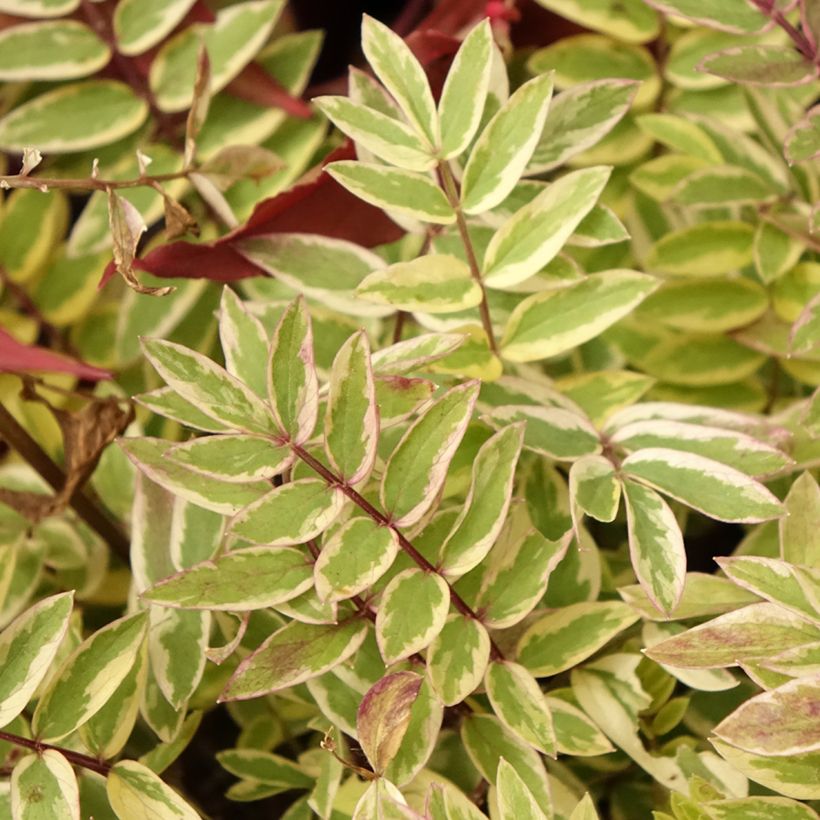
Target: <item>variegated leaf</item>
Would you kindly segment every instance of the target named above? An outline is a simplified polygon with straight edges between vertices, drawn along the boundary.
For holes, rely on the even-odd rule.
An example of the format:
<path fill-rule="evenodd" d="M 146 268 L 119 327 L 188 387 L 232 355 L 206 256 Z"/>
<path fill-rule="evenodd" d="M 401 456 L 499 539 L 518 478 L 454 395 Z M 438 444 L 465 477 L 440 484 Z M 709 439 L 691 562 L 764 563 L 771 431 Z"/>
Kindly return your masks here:
<path fill-rule="evenodd" d="M 398 539 L 394 530 L 376 523 L 368 515 L 351 518 L 334 531 L 323 545 L 322 550 L 314 565 L 314 580 L 317 593 L 320 599 L 332 602 L 352 597 L 372 586 L 392 565 L 399 550 Z"/>
<path fill-rule="evenodd" d="M 485 676 L 485 685 L 488 697 L 495 713 L 504 724 L 540 752 L 554 757 L 556 753 L 556 742 L 552 718 L 543 693 L 531 673 L 521 665 L 509 662 L 494 661 L 490 665 Z"/>
<path fill-rule="evenodd" d="M 289 447 L 277 445 L 268 437 L 245 435 L 215 435 L 190 440 L 182 444 L 170 447 L 164 457 L 181 464 L 187 469 L 225 482 L 240 483 L 268 480 L 284 472 L 294 459 Z"/>
<path fill-rule="evenodd" d="M 268 376 L 268 396 L 281 429 L 295 445 L 299 445 L 309 438 L 316 424 L 318 409 L 318 384 L 314 361 L 311 321 L 304 300 L 298 299 L 288 306 L 278 324 L 271 343 Z"/>
<path fill-rule="evenodd" d="M 482 213 L 500 203 L 514 187 L 531 157 L 545 122 L 553 87 L 552 76 L 548 74 L 537 77 L 521 86 L 494 116 L 476 141 L 464 170 L 461 192 L 461 205 L 468 214 Z"/>
<path fill-rule="evenodd" d="M 186 400 L 210 417 L 232 429 L 265 434 L 269 435 L 277 432 L 274 420 L 267 405 L 244 384 L 209 359 L 194 351 L 172 342 L 156 339 L 143 339 L 142 344 L 147 358 L 169 385 Z"/>
<path fill-rule="evenodd" d="M 472 483 L 461 512 L 440 551 L 440 567 L 445 575 L 463 575 L 482 561 L 501 531 L 511 501 L 515 469 L 522 446 L 523 426 L 515 424 L 503 429 L 483 444 L 473 462 Z"/>
<path fill-rule="evenodd" d="M 436 333 L 434 334 L 424 334 L 389 346 L 374 352 L 372 358 L 373 369 L 379 376 L 400 375 L 417 370 L 445 357 L 460 347 L 467 338 L 462 334 L 455 334 Z"/>
<path fill-rule="evenodd" d="M 554 690 L 544 696 L 552 717 L 556 740 L 556 748 L 559 753 L 575 756 L 594 756 L 611 752 L 614 748 L 590 718 L 576 705 L 577 703 L 572 697 L 570 688 L 563 690 Z"/>
<path fill-rule="evenodd" d="M 502 757 L 499 761 L 496 783 L 496 798 L 498 807 L 499 817 L 503 818 L 510 817 L 520 818 L 520 820 L 546 820 L 547 816 L 540 808 L 534 796 L 516 770 Z"/>
<path fill-rule="evenodd" d="M 618 511 L 621 493 L 621 486 L 616 477 L 614 468 L 610 460 L 600 455 L 593 454 L 584 456 L 573 463 L 569 473 L 569 492 L 572 500 L 582 512 L 597 520 L 607 522 L 613 521 Z"/>
<path fill-rule="evenodd" d="M 547 265 L 557 254 L 594 206 L 610 175 L 610 168 L 596 167 L 571 172 L 550 185 L 530 202 L 518 210 L 493 236 L 486 250 L 483 266 L 483 278 L 486 285 L 497 288 L 508 288 L 529 278 Z"/>
<path fill-rule="evenodd" d="M 465 432 L 471 417 L 478 391 L 477 383 L 469 382 L 450 389 L 420 416 L 409 429 L 395 448 L 385 469 L 381 485 L 380 496 L 383 507 L 393 523 L 399 526 L 408 526 L 418 521 L 431 506 L 444 482 L 450 462 Z"/>
<path fill-rule="evenodd" d="M 639 615 L 624 603 L 610 602 L 583 602 L 570 605 L 543 615 L 531 623 L 518 641 L 517 660 L 536 677 L 550 676 L 575 666 L 590 656 L 617 635 L 638 620 Z"/>
<path fill-rule="evenodd" d="M 67 629 L 72 608 L 73 592 L 67 592 L 42 599 L 21 614 L 0 633 L 0 728 L 11 722 L 25 707 L 49 669 Z"/>
<path fill-rule="evenodd" d="M 313 578 L 313 569 L 305 554 L 294 548 L 261 546 L 234 551 L 196 565 L 158 583 L 142 594 L 143 599 L 162 606 L 189 609 L 219 610 L 241 612 L 267 608 L 295 597 L 310 588 Z"/>
<path fill-rule="evenodd" d="M 13 820 L 38 820 L 43 817 L 52 820 L 80 820 L 80 804 L 78 783 L 71 765 L 61 753 L 52 749 L 47 749 L 38 754 L 26 755 L 14 768 L 11 778 L 11 809 Z"/>
<path fill-rule="evenodd" d="M 226 369 L 263 399 L 267 399 L 267 383 L 266 364 L 268 345 L 267 335 L 259 320 L 248 311 L 243 303 L 230 287 L 225 286 L 222 293 L 219 316 L 219 332 L 221 345 L 226 361 Z"/>
<path fill-rule="evenodd" d="M 72 732 L 99 710 L 114 692 L 133 666 L 144 638 L 147 625 L 147 613 L 142 612 L 115 620 L 94 633 L 68 656 L 38 703 L 32 721 L 32 728 L 43 741 L 58 740 Z"/>
<path fill-rule="evenodd" d="M 474 27 L 464 40 L 454 58 L 442 90 L 438 108 L 441 130 L 441 157 L 445 160 L 459 156 L 469 145 L 479 126 L 485 106 L 492 62 L 492 32 L 488 20 L 484 20 Z"/>
<path fill-rule="evenodd" d="M 292 761 L 284 757 L 254 748 L 235 748 L 218 752 L 216 757 L 221 766 L 237 777 L 258 782 L 267 785 L 301 789 L 310 788 L 313 784 L 313 779 L 304 773 L 300 767 Z"/>
<path fill-rule="evenodd" d="M 458 613 L 453 613 L 448 618 L 442 630 L 430 645 L 427 654 L 427 673 L 432 687 L 445 706 L 452 706 L 462 701 L 478 687 L 484 675 L 490 655 L 490 639 L 486 629 L 480 622 Z"/>
<path fill-rule="evenodd" d="M 738 522 L 757 522 L 779 517 L 784 513 L 781 504 L 765 487 L 742 473 L 719 462 L 698 455 L 662 448 L 646 448 L 628 456 L 622 464 L 624 474 L 640 481 L 718 520 Z"/>
<path fill-rule="evenodd" d="M 182 820 L 200 820 L 197 812 L 153 772 L 141 763 L 131 760 L 125 760 L 115 763 L 108 776 L 106 786 L 108 799 L 119 820 L 132 820 L 143 817 L 153 817 L 172 818 Z"/>
<path fill-rule="evenodd" d="M 375 459 L 379 432 L 379 416 L 368 341 L 364 333 L 360 332 L 350 338 L 340 349 L 334 361 L 331 372 L 324 429 L 325 447 L 331 465 L 342 478 L 352 485 L 362 482 L 369 476 Z"/>
<path fill-rule="evenodd" d="M 357 712 L 357 733 L 359 742 L 374 771 L 381 775 L 398 752 L 410 721 L 412 707 L 419 693 L 423 680 L 417 673 L 406 671 L 387 675 L 375 683 L 364 696 Z"/>
<path fill-rule="evenodd" d="M 780 556 L 784 561 L 813 568 L 820 568 L 820 488 L 815 478 L 808 471 L 801 474 L 793 483 L 784 502 L 786 513 L 779 521 Z"/>
<path fill-rule="evenodd" d="M 637 577 L 653 604 L 666 614 L 671 613 L 676 607 L 683 593 L 686 571 L 686 555 L 682 533 L 673 512 L 657 492 L 629 480 L 623 482 L 623 488 L 626 505 L 628 532 L 631 562 Z"/>
<path fill-rule="evenodd" d="M 370 65 L 377 77 L 398 103 L 408 118 L 432 147 L 437 147 L 439 142 L 439 125 L 435 104 L 425 72 L 403 39 L 382 23 L 365 14 L 362 25 L 362 49 Z"/>
<path fill-rule="evenodd" d="M 220 697 L 221 701 L 251 699 L 292 686 L 318 676 L 343 663 L 360 647 L 368 632 L 366 622 L 355 617 L 337 624 L 319 625 L 292 621 L 274 633 L 240 664 Z"/>
<path fill-rule="evenodd" d="M 376 620 L 376 636 L 383 659 L 388 664 L 407 657 L 427 647 L 444 627 L 450 604 L 450 590 L 445 580 L 438 574 L 417 569 L 406 569 L 392 579 L 383 592 Z"/>
<path fill-rule="evenodd" d="M 302 543 L 321 534 L 336 518 L 344 505 L 345 496 L 338 487 L 330 487 L 321 479 L 304 478 L 279 486 L 246 507 L 233 518 L 229 527 L 232 534 L 246 539 L 254 543 L 278 546 Z"/>

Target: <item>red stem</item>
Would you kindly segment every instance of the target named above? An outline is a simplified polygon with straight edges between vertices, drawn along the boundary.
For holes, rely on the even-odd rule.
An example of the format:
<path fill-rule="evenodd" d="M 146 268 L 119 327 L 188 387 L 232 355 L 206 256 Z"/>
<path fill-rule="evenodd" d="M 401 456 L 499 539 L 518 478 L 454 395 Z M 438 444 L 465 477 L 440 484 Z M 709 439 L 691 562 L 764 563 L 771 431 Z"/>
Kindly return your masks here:
<path fill-rule="evenodd" d="M 54 750 L 64 756 L 69 763 L 95 772 L 105 777 L 109 774 L 111 768 L 109 764 L 96 758 L 71 750 L 32 739 L 26 738 L 0 730 L 0 740 L 28 749 L 39 754 L 47 750 Z"/>

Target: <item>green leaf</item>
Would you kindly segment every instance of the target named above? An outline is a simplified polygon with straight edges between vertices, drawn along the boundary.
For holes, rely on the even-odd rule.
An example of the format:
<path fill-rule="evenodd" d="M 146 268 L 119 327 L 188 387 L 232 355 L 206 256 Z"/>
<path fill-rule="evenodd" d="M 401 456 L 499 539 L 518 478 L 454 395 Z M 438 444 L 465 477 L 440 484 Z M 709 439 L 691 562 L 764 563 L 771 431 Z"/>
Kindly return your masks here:
<path fill-rule="evenodd" d="M 798 614 L 820 622 L 820 573 L 807 567 L 797 566 L 778 559 L 748 556 L 731 558 L 719 558 L 715 559 L 727 576 L 740 586 L 763 598 L 780 605 Z"/>
<path fill-rule="evenodd" d="M 662 497 L 652 490 L 641 485 L 627 480 L 623 485 L 626 507 L 631 562 L 640 583 L 655 606 L 667 615 L 676 608 L 683 592 L 686 570 L 686 555 L 683 536 L 674 514 Z"/>
<path fill-rule="evenodd" d="M 493 38 L 489 20 L 484 20 L 474 27 L 462 43 L 453 60 L 442 90 L 438 110 L 441 127 L 441 157 L 445 160 L 459 156 L 469 145 L 479 126 L 485 106 L 491 71 Z"/>
<path fill-rule="evenodd" d="M 62 754 L 52 749 L 47 749 L 40 753 L 27 755 L 14 767 L 11 778 L 11 797 L 12 815 L 15 820 L 37 820 L 48 817 L 57 820 L 80 820 L 80 807 L 78 783 L 71 765 Z"/>
<path fill-rule="evenodd" d="M 555 738 L 551 715 L 541 690 L 534 677 L 522 666 L 517 663 L 493 661 L 487 670 L 485 681 L 487 695 L 496 714 L 503 723 L 516 734 L 540 752 L 554 757 L 556 753 Z"/>
<path fill-rule="evenodd" d="M 646 196 L 658 202 L 664 203 L 670 200 L 680 185 L 692 174 L 705 167 L 710 167 L 701 159 L 681 154 L 662 154 L 643 163 L 629 174 L 629 181 L 633 187 Z"/>
<path fill-rule="evenodd" d="M 714 801 L 709 804 L 708 809 L 711 815 L 717 820 L 732 820 L 739 817 L 748 812 L 757 813 L 761 818 L 765 817 L 771 820 L 813 820 L 813 809 L 806 805 L 798 803 L 783 797 L 751 797 L 738 799 Z"/>
<path fill-rule="evenodd" d="M 524 433 L 524 447 L 531 451 L 555 460 L 571 460 L 590 454 L 600 452 L 601 446 L 597 432 L 588 420 L 578 412 L 558 407 L 543 407 L 524 405 L 512 405 L 494 408 L 485 418 L 492 425 L 508 424 L 512 422 L 526 422 Z"/>
<path fill-rule="evenodd" d="M 753 33 L 761 30 L 766 23 L 766 19 L 762 13 L 753 6 L 741 0 L 727 0 L 716 7 L 710 0 L 649 0 L 650 5 L 668 14 L 681 16 L 696 23 L 723 31 L 738 33 Z"/>
<path fill-rule="evenodd" d="M 584 279 L 564 287 L 534 294 L 518 304 L 509 319 L 502 342 L 502 354 L 510 361 L 531 361 L 550 357 L 571 349 L 593 338 L 615 322 L 627 315 L 657 287 L 657 280 L 644 274 L 626 270 L 612 270 L 601 273 L 591 274 Z"/>
<path fill-rule="evenodd" d="M 69 14 L 79 6 L 81 0 L 0 0 L 0 11 L 23 17 L 41 18 L 58 17 Z"/>
<path fill-rule="evenodd" d="M 638 620 L 639 615 L 624 603 L 611 602 L 583 602 L 570 605 L 541 616 L 530 624 L 519 640 L 517 648 L 517 660 L 537 677 L 546 677 L 571 668 L 590 656 L 618 634 Z"/>
<path fill-rule="evenodd" d="M 345 134 L 377 157 L 393 165 L 412 171 L 426 171 L 433 167 L 436 161 L 430 149 L 416 132 L 402 122 L 375 109 L 356 103 L 345 97 L 326 96 L 315 98 L 313 102 L 325 116 Z"/>
<path fill-rule="evenodd" d="M 712 163 L 722 164 L 723 157 L 715 144 L 705 131 L 696 124 L 679 115 L 667 113 L 648 113 L 635 118 L 636 123 L 640 129 L 671 150 Z"/>
<path fill-rule="evenodd" d="M 197 59 L 201 43 L 206 47 L 210 64 L 210 90 L 213 95 L 226 86 L 251 61 L 268 38 L 284 5 L 283 0 L 254 0 L 223 8 L 217 15 L 214 24 L 196 24 L 186 27 L 178 34 L 164 42 L 152 62 L 149 75 L 149 84 L 157 105 L 164 112 L 183 111 L 191 106 L 196 75 Z"/>
<path fill-rule="evenodd" d="M 357 734 L 360 745 L 375 772 L 381 775 L 398 752 L 410 721 L 412 707 L 419 693 L 423 679 L 413 672 L 405 671 L 387 675 L 375 683 L 364 696 L 357 712 Z"/>
<path fill-rule="evenodd" d="M 810 62 L 795 49 L 781 46 L 757 44 L 739 45 L 708 56 L 699 65 L 698 69 L 735 83 L 777 87 L 799 85 L 809 82 L 817 76 Z"/>
<path fill-rule="evenodd" d="M 742 473 L 717 461 L 697 455 L 664 448 L 646 448 L 630 455 L 622 464 L 623 473 L 642 482 L 717 520 L 752 523 L 780 517 L 784 511 L 779 501 L 761 484 Z"/>
<path fill-rule="evenodd" d="M 790 164 L 816 159 L 820 152 L 820 107 L 816 106 L 808 111 L 806 115 L 792 127 L 786 137 L 785 148 L 785 155 Z"/>
<path fill-rule="evenodd" d="M 567 537 L 554 541 L 546 538 L 532 526 L 525 512 L 513 512 L 485 562 L 475 572 L 480 574 L 480 583 L 476 598 L 476 608 L 482 611 L 482 622 L 489 627 L 503 629 L 520 622 L 537 604 L 545 592 L 550 574 L 566 552 L 569 541 Z"/>
<path fill-rule="evenodd" d="M 820 488 L 811 473 L 805 471 L 795 481 L 789 491 L 784 502 L 786 514 L 779 520 L 780 556 L 784 561 L 813 568 L 820 568 Z"/>
<path fill-rule="evenodd" d="M 381 349 L 373 353 L 372 362 L 375 372 L 379 375 L 400 375 L 421 369 L 451 353 L 464 343 L 466 337 L 461 334 L 432 333 L 418 336 Z"/>
<path fill-rule="evenodd" d="M 712 221 L 677 230 L 667 234 L 652 246 L 646 260 L 646 267 L 650 270 L 673 276 L 704 277 L 719 276 L 739 269 L 752 262 L 753 227 L 747 223 L 731 221 Z"/>
<path fill-rule="evenodd" d="M 417 522 L 432 505 L 446 478 L 448 467 L 469 423 L 479 388 L 474 381 L 451 388 L 412 424 L 394 450 L 386 466 L 382 479 L 380 495 L 383 508 L 396 526 L 407 526 Z"/>
<path fill-rule="evenodd" d="M 567 160 L 593 146 L 606 136 L 624 116 L 631 104 L 638 86 L 635 82 L 615 79 L 606 79 L 576 86 L 565 91 L 555 98 L 531 159 L 525 170 L 526 175 L 539 174 L 564 164 Z"/>
<path fill-rule="evenodd" d="M 427 672 L 432 688 L 445 706 L 452 706 L 462 701 L 478 687 L 486 670 L 490 652 L 490 638 L 482 623 L 458 613 L 453 613 L 448 618 L 442 630 L 429 647 L 427 654 Z"/>
<path fill-rule="evenodd" d="M 112 22 L 119 52 L 128 56 L 138 55 L 162 41 L 183 19 L 195 0 L 120 0 L 114 11 Z"/>
<path fill-rule="evenodd" d="M 499 812 L 501 817 L 514 817 L 523 820 L 546 820 L 547 815 L 542 811 L 532 793 L 512 766 L 502 757 L 499 761 L 496 783 L 496 798 Z"/>
<path fill-rule="evenodd" d="M 569 490 L 571 499 L 586 514 L 599 521 L 610 522 L 614 520 L 618 510 L 621 492 L 621 487 L 616 477 L 613 465 L 607 458 L 594 454 L 584 456 L 572 464 L 569 474 Z"/>
<path fill-rule="evenodd" d="M 31 147 L 53 154 L 83 151 L 110 144 L 132 133 L 142 125 L 148 114 L 148 105 L 125 84 L 111 80 L 90 80 L 82 83 L 63 85 L 42 94 L 14 108 L 0 120 L 0 150 L 19 153 Z"/>
<path fill-rule="evenodd" d="M 747 660 L 768 659 L 782 651 L 784 647 L 795 647 L 820 641 L 820 629 L 773 603 L 757 603 L 737 609 L 655 645 L 645 653 L 654 660 L 665 665 L 697 669 L 706 669 L 735 666 Z"/>
<path fill-rule="evenodd" d="M 570 816 L 569 820 L 599 820 L 599 816 L 596 810 L 594 802 L 588 791 L 577 805 Z"/>
<path fill-rule="evenodd" d="M 685 422 L 655 419 L 635 422 L 619 428 L 610 438 L 611 442 L 631 453 L 658 447 L 692 453 L 720 462 L 749 475 L 757 476 L 775 473 L 790 465 L 790 459 L 782 451 L 751 436 L 736 431 Z"/>
<path fill-rule="evenodd" d="M 463 575 L 482 561 L 495 542 L 503 526 L 512 496 L 515 469 L 521 449 L 524 429 L 522 425 L 510 425 L 494 435 L 482 445 L 473 463 L 471 486 L 461 511 L 440 551 L 440 569 L 447 575 Z"/>
<path fill-rule="evenodd" d="M 110 49 L 89 27 L 80 22 L 71 20 L 13 25 L 0 32 L 0 81 L 57 80 L 75 79 L 93 74 L 103 67 L 110 58 Z M 59 42 L 59 48 L 54 47 Z"/>
<path fill-rule="evenodd" d="M 67 630 L 73 602 L 73 592 L 67 592 L 42 599 L 21 614 L 0 633 L 0 727 L 6 726 L 21 713 L 48 671 L 57 654 L 61 642 Z"/>
<path fill-rule="evenodd" d="M 247 435 L 217 435 L 192 439 L 183 444 L 172 446 L 166 452 L 165 457 L 182 465 L 189 470 L 230 483 L 243 483 L 258 480 L 268 480 L 282 473 L 291 463 L 293 458 L 290 448 L 276 445 L 270 438 Z"/>
<path fill-rule="evenodd" d="M 573 234 L 568 241 L 571 246 L 592 248 L 621 243 L 631 237 L 623 224 L 611 209 L 604 205 L 596 204 L 577 227 Z"/>
<path fill-rule="evenodd" d="M 670 199 L 677 204 L 697 208 L 705 208 L 751 204 L 771 198 L 772 194 L 771 188 L 758 175 L 747 169 L 730 165 L 719 165 L 696 170 L 675 186 L 670 195 Z"/>
<path fill-rule="evenodd" d="M 188 609 L 220 610 L 241 612 L 270 607 L 295 597 L 311 587 L 313 579 L 312 566 L 303 553 L 296 549 L 264 546 L 244 549 L 225 554 L 212 561 L 205 561 L 160 582 L 141 594 L 144 599 L 158 605 Z"/>
<path fill-rule="evenodd" d="M 224 287 L 222 294 L 219 315 L 219 332 L 221 345 L 225 358 L 227 371 L 252 389 L 255 394 L 263 399 L 267 399 L 267 376 L 266 363 L 268 351 L 268 342 L 267 335 L 259 320 L 248 312 L 244 304 L 230 287 Z"/>
<path fill-rule="evenodd" d="M 654 380 L 646 375 L 626 370 L 603 370 L 569 375 L 556 380 L 555 384 L 561 392 L 577 404 L 595 424 L 600 425 L 612 414 L 631 405 L 643 396 L 654 384 Z"/>
<path fill-rule="evenodd" d="M 368 15 L 364 15 L 362 25 L 362 49 L 368 62 L 376 75 L 423 137 L 428 141 L 431 148 L 439 145 L 439 125 L 434 99 L 424 70 L 403 39 L 383 24 Z"/>
<path fill-rule="evenodd" d="M 367 634 L 367 623 L 360 619 L 352 618 L 339 623 L 318 625 L 292 621 L 274 633 L 268 638 L 240 664 L 220 697 L 221 701 L 251 699 L 290 687 L 323 674 L 346 661 L 361 645 Z"/>
<path fill-rule="evenodd" d="M 370 783 L 356 805 L 352 815 L 357 820 L 415 820 L 419 815 L 409 808 L 403 794 L 388 779 L 379 778 Z"/>
<path fill-rule="evenodd" d="M 430 254 L 405 262 L 399 262 L 367 276 L 357 289 L 357 295 L 364 299 L 381 304 L 387 304 L 401 310 L 429 313 L 450 313 L 477 306 L 482 300 L 481 286 L 472 278 L 470 270 L 466 263 L 451 255 Z"/>
<path fill-rule="evenodd" d="M 442 190 L 427 176 L 413 172 L 369 163 L 350 161 L 329 162 L 324 168 L 337 182 L 364 201 L 381 208 L 435 224 L 452 224 L 455 220 L 455 213 Z M 0 121 L 0 135 L 2 132 L 2 121 Z"/>
<path fill-rule="evenodd" d="M 167 490 L 205 509 L 231 516 L 269 492 L 270 483 L 264 481 L 242 484 L 229 482 L 190 470 L 181 464 L 166 458 L 166 453 L 174 445 L 161 439 L 139 438 L 119 439 L 119 445 L 129 459 L 149 478 Z"/>
<path fill-rule="evenodd" d="M 334 361 L 330 376 L 324 428 L 325 449 L 332 468 L 351 485 L 363 482 L 369 475 L 374 463 L 379 433 L 379 412 L 376 402 L 376 392 L 371 364 L 369 343 L 365 334 L 361 331 L 349 339 L 340 349 Z"/>
<path fill-rule="evenodd" d="M 550 810 L 552 803 L 549 786 L 544 766 L 537 752 L 508 729 L 495 716 L 472 714 L 464 719 L 461 726 L 461 738 L 470 758 L 483 777 L 491 783 L 495 784 L 499 767 L 499 763 L 502 758 L 510 764 L 536 799 L 538 805 L 543 809 Z"/>
<path fill-rule="evenodd" d="M 138 817 L 158 817 L 183 820 L 199 820 L 199 815 L 172 789 L 167 785 L 153 772 L 142 764 L 132 760 L 124 760 L 114 764 L 108 776 L 106 785 L 107 795 L 112 808 L 120 820 L 131 820 Z"/>
<path fill-rule="evenodd" d="M 265 434 L 277 433 L 277 429 L 269 409 L 266 404 L 243 383 L 206 357 L 176 343 L 158 339 L 143 339 L 142 344 L 146 357 L 169 385 L 185 399 L 209 416 L 230 428 Z"/>
<path fill-rule="evenodd" d="M 610 175 L 610 168 L 596 167 L 572 172 L 560 178 L 518 211 L 495 233 L 486 250 L 483 267 L 484 283 L 491 287 L 506 288 L 524 281 L 539 271 L 553 259 L 586 216 L 590 213 Z"/>
<path fill-rule="evenodd" d="M 220 751 L 216 755 L 219 764 L 229 772 L 239 778 L 253 780 L 266 785 L 277 786 L 287 789 L 293 788 L 302 789 L 312 788 L 314 782 L 312 778 L 303 772 L 301 768 L 287 758 L 278 755 L 252 748 L 236 748 Z"/>
<path fill-rule="evenodd" d="M 323 545 L 322 550 L 314 565 L 314 577 L 316 592 L 321 600 L 332 602 L 349 598 L 371 587 L 393 564 L 399 549 L 398 540 L 394 529 L 376 524 L 371 517 L 360 516 L 351 518 L 334 531 Z"/>
<path fill-rule="evenodd" d="M 553 88 L 552 75 L 545 75 L 531 80 L 520 87 L 494 116 L 476 141 L 464 170 L 461 191 L 461 205 L 467 214 L 482 213 L 499 204 L 514 188 L 531 157 L 545 123 Z"/>
<path fill-rule="evenodd" d="M 805 307 L 798 319 L 793 326 L 790 335 L 791 350 L 798 354 L 806 354 L 811 352 L 817 347 L 820 340 L 820 297 L 815 296 Z"/>
<path fill-rule="evenodd" d="M 668 280 L 642 303 L 635 315 L 639 319 L 647 318 L 676 329 L 699 333 L 719 333 L 748 325 L 761 317 L 769 307 L 769 298 L 764 288 L 756 283 L 746 279 L 695 279 Z"/>
<path fill-rule="evenodd" d="M 537 0 L 540 5 L 587 28 L 601 31 L 615 38 L 631 43 L 639 43 L 651 41 L 657 35 L 659 28 L 658 16 L 640 0 L 626 0 L 615 6 L 585 3 L 584 0 Z"/>
<path fill-rule="evenodd" d="M 444 627 L 450 603 L 450 591 L 446 581 L 438 574 L 413 568 L 402 571 L 392 579 L 383 592 L 376 620 L 376 636 L 381 654 L 387 664 L 403 659 L 427 647 Z"/>
<path fill-rule="evenodd" d="M 277 326 L 271 344 L 268 378 L 268 390 L 269 400 L 279 425 L 294 445 L 299 445 L 309 438 L 316 424 L 318 409 L 318 384 L 313 355 L 313 338 L 310 317 L 303 299 L 298 299 L 288 305 Z"/>
<path fill-rule="evenodd" d="M 820 698 L 820 677 L 797 679 L 746 701 L 714 729 L 714 733 L 723 740 L 745 751 L 763 755 L 786 756 L 817 752 L 820 748 L 820 717 L 816 706 Z"/>
<path fill-rule="evenodd" d="M 736 769 L 754 781 L 776 792 L 801 800 L 815 800 L 820 798 L 820 786 L 817 782 L 816 774 L 820 763 L 820 753 L 815 752 L 802 755 L 795 755 L 784 757 L 755 755 L 735 748 L 719 740 L 710 741 L 720 755 Z"/>
<path fill-rule="evenodd" d="M 108 700 L 132 668 L 144 638 L 147 624 L 147 613 L 142 612 L 115 620 L 94 633 L 74 650 L 64 662 L 38 703 L 32 721 L 32 728 L 43 741 L 55 741 L 71 733 L 100 709 Z"/>
<path fill-rule="evenodd" d="M 323 480 L 307 478 L 290 482 L 279 486 L 246 507 L 234 517 L 230 525 L 231 533 L 254 543 L 278 546 L 302 543 L 319 535 L 331 525 L 341 511 L 345 498 L 339 487 L 328 487 Z"/>

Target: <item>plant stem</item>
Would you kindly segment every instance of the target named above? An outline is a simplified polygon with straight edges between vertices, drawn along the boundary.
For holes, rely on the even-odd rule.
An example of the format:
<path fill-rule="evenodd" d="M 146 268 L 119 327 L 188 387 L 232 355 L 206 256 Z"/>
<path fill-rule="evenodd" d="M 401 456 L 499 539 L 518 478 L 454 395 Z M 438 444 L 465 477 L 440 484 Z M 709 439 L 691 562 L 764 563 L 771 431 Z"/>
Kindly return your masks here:
<path fill-rule="evenodd" d="M 111 766 L 103 761 L 93 757 L 68 749 L 12 734 L 4 731 L 0 731 L 0 740 L 28 749 L 39 754 L 47 750 L 53 750 L 59 752 L 69 763 L 95 772 L 105 777 L 109 774 Z"/>
<path fill-rule="evenodd" d="M 444 576 L 418 551 L 389 518 L 377 509 L 342 478 L 336 475 L 327 467 L 301 446 L 291 443 L 292 451 L 310 467 L 331 487 L 338 487 L 350 500 L 379 525 L 387 527 L 393 531 L 403 551 L 425 572 L 437 574 L 445 580 L 449 590 L 451 602 L 457 611 L 465 617 L 480 621 L 478 616 L 453 588 Z M 490 637 L 491 657 L 495 660 L 503 660 L 505 656 Z"/>
<path fill-rule="evenodd" d="M 14 417 L 4 406 L 0 405 L 0 436 L 56 491 L 62 490 L 66 477 L 63 471 L 17 421 Z M 103 539 L 109 546 L 127 565 L 130 560 L 130 541 L 119 525 L 96 503 L 79 488 L 70 498 L 69 504 L 83 521 Z"/>
<path fill-rule="evenodd" d="M 481 274 L 481 270 L 469 232 L 465 216 L 460 204 L 460 199 L 456 183 L 449 166 L 447 162 L 441 161 L 438 167 L 439 173 L 445 193 L 456 214 L 456 223 L 465 251 L 472 278 L 478 285 L 481 291 L 481 300 L 479 308 L 482 323 L 491 351 L 498 356 L 499 350 L 495 337 L 485 288 Z"/>
<path fill-rule="evenodd" d="M 61 189 L 79 191 L 106 191 L 110 189 L 119 189 L 152 186 L 164 182 L 185 178 L 194 170 L 190 168 L 185 170 L 163 174 L 143 176 L 127 180 L 121 180 L 99 179 L 91 177 L 85 178 L 54 178 L 34 177 L 27 175 L 10 175 L 0 176 L 0 188 L 18 188 L 37 189 L 45 191 L 49 189 Z"/>
<path fill-rule="evenodd" d="M 808 38 L 800 31 L 793 26 L 773 0 L 752 0 L 753 5 L 784 31 L 791 39 L 795 46 L 805 58 L 812 62 L 816 60 L 818 55 Z"/>

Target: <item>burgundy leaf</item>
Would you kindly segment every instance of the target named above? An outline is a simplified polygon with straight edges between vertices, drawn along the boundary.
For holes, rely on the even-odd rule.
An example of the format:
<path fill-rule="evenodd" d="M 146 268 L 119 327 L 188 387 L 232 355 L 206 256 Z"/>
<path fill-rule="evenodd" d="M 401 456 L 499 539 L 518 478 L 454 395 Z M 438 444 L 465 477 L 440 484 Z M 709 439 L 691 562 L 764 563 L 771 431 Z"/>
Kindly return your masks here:
<path fill-rule="evenodd" d="M 28 345 L 21 343 L 5 331 L 0 328 L 0 372 L 8 373 L 27 374 L 36 371 L 72 373 L 80 378 L 94 381 L 111 378 L 111 374 L 107 371 L 54 352 L 42 347 Z"/>

